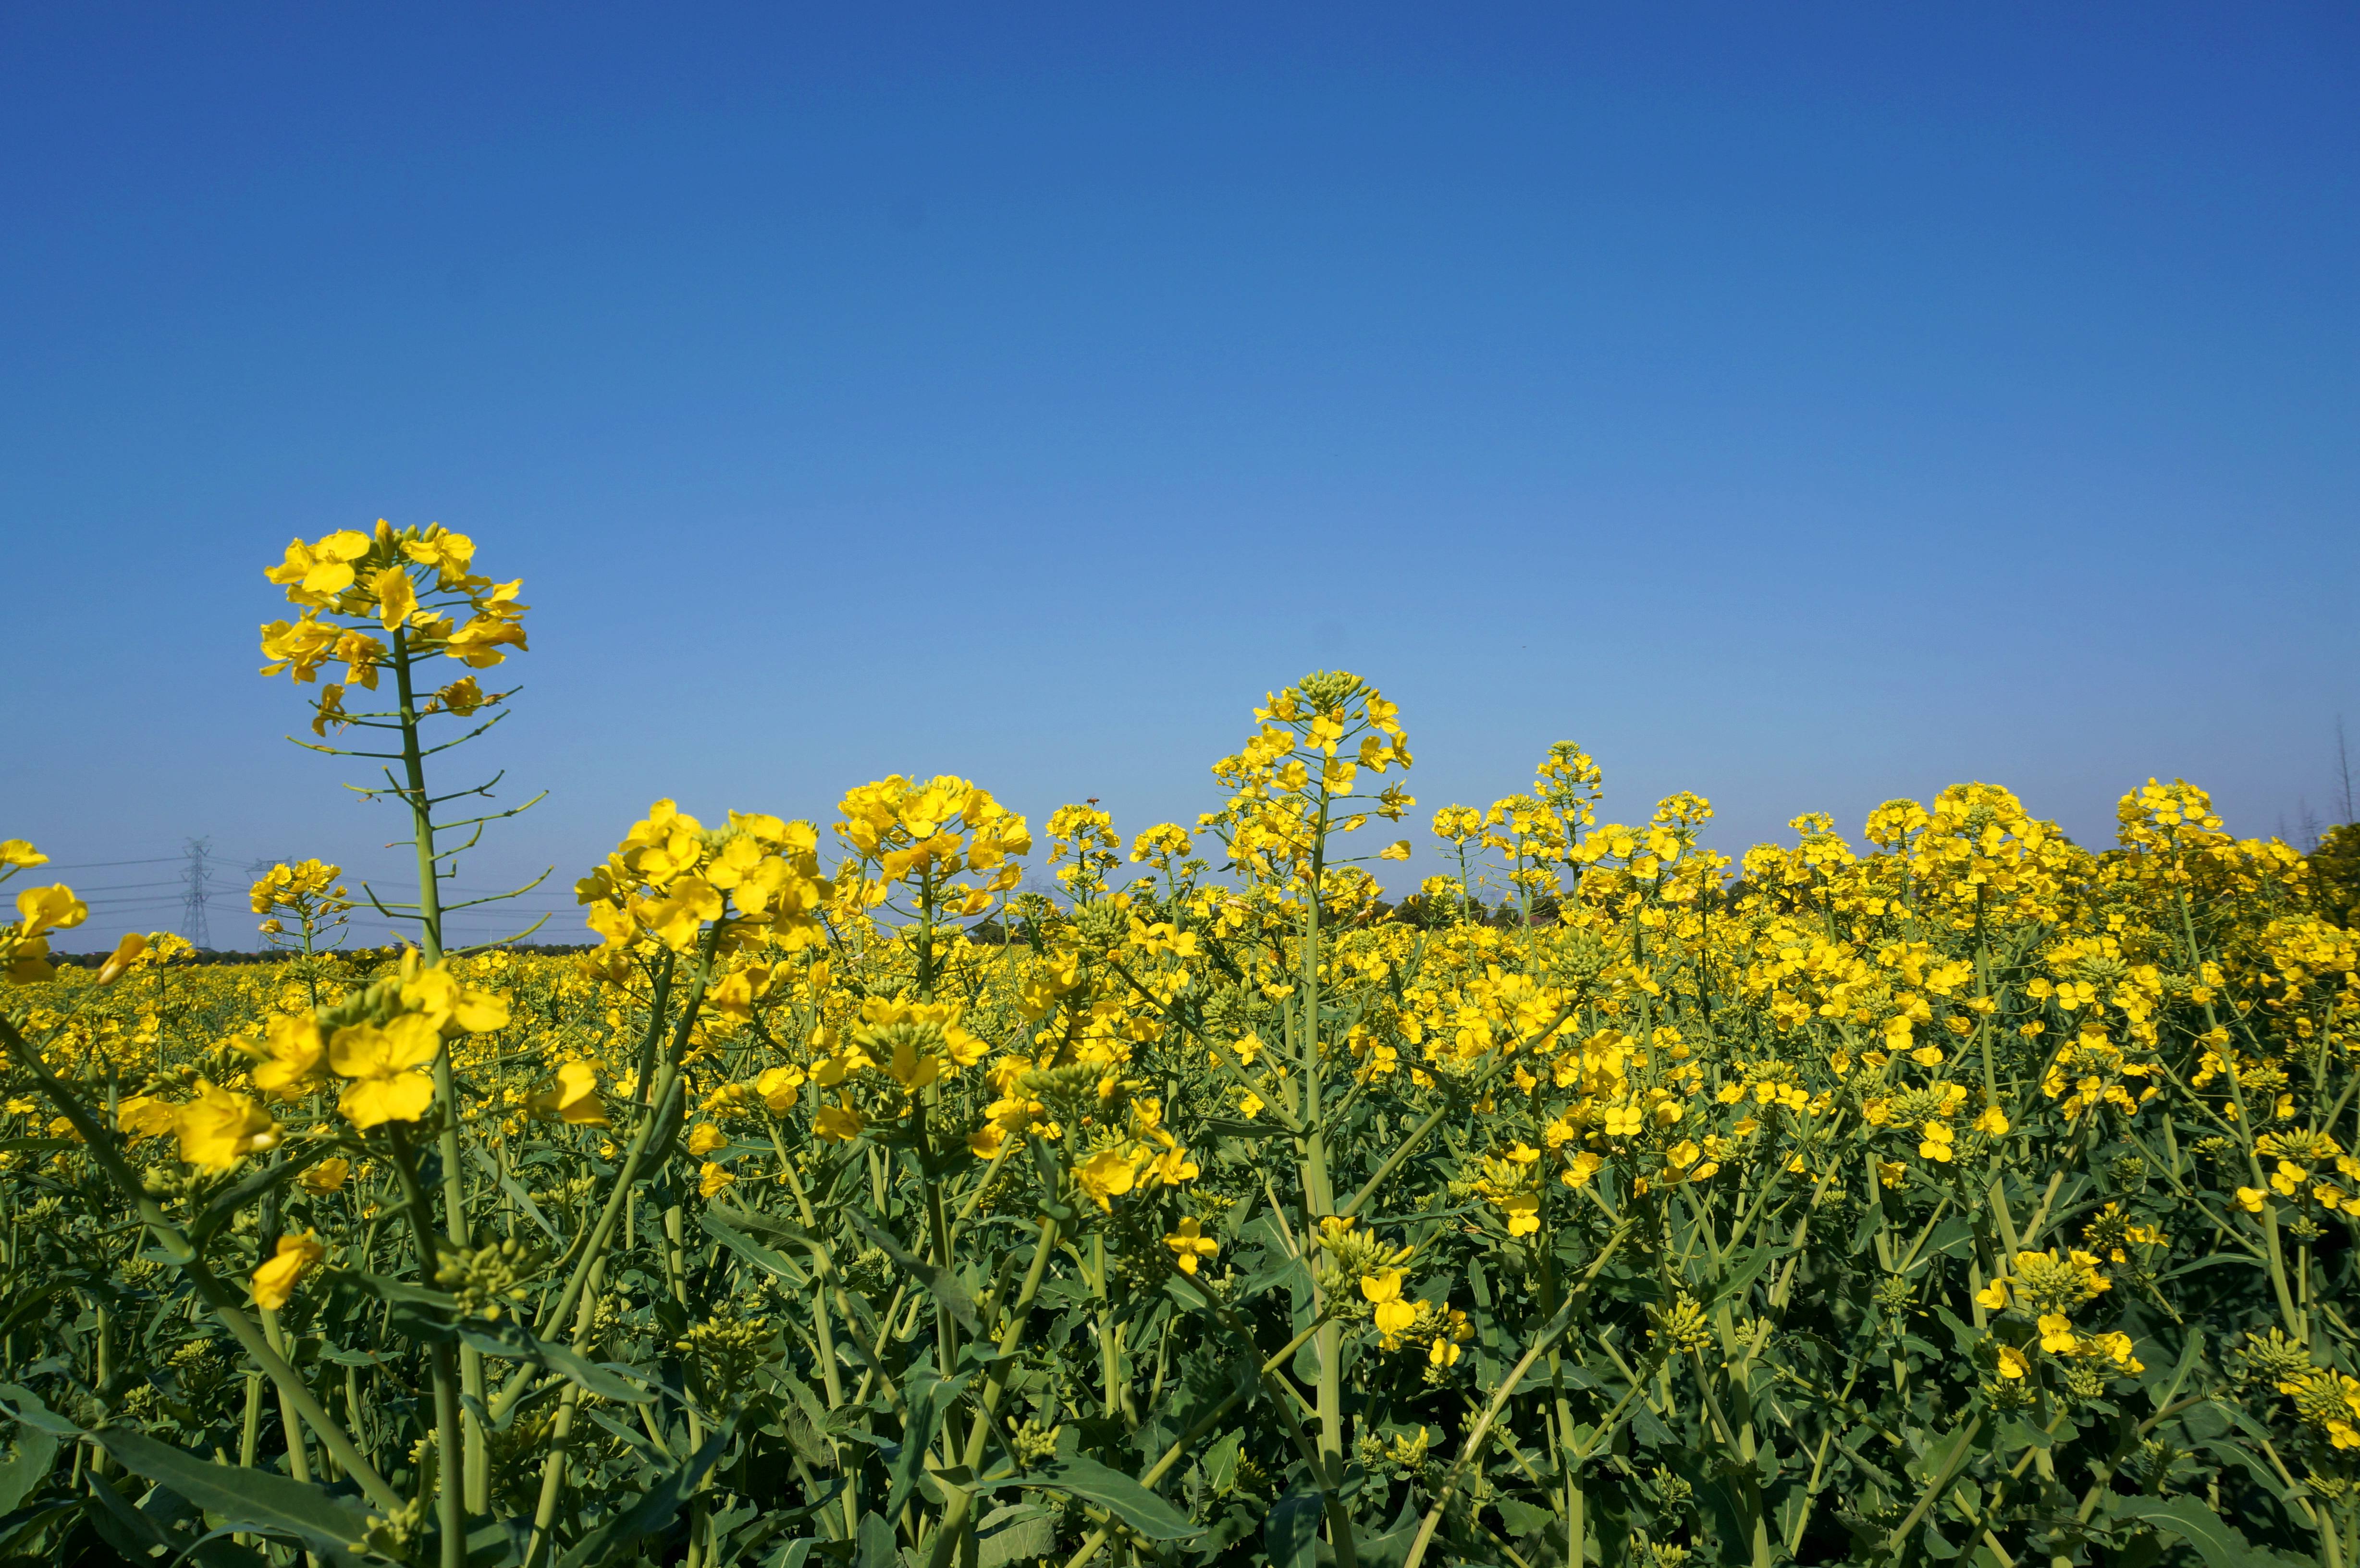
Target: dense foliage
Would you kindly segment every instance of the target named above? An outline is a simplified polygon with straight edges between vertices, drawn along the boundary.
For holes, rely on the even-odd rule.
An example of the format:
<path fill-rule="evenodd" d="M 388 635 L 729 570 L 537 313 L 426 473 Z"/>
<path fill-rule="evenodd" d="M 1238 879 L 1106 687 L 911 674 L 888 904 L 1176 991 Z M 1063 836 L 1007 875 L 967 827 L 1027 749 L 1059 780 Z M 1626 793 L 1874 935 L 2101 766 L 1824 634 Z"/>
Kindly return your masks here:
<path fill-rule="evenodd" d="M 264 629 L 271 670 L 313 684 L 315 749 L 373 758 L 414 828 L 421 879 L 403 950 L 340 948 L 353 895 L 333 865 L 282 866 L 253 890 L 276 964 L 201 967 L 176 939 L 127 937 L 101 969 L 52 968 L 47 941 L 85 913 L 26 841 L 0 844 L 19 920 L 0 931 L 0 1040 L 8 1050 L 0 1385 L 14 1448 L 0 1470 L 0 1549 L 16 1560 L 951 1567 L 1042 1562 L 1361 1567 L 1939 1561 L 2355 1564 L 2360 1397 L 2354 1356 L 2356 941 L 2286 845 L 2231 838 L 2195 787 L 2151 783 L 2123 799 L 2118 846 L 2093 853 L 1983 783 L 1878 808 L 1857 844 L 1815 815 L 1734 866 L 1699 844 L 1707 802 L 1677 794 L 1635 826 L 1602 821 L 1599 770 L 1571 745 L 1551 748 L 1526 794 L 1431 816 L 1451 872 L 1392 909 L 1365 863 L 1407 857 L 1409 746 L 1393 707 L 1355 676 L 1317 673 L 1267 699 L 1202 820 L 1120 838 L 1093 804 L 1029 824 L 963 779 L 895 777 L 850 789 L 831 823 L 656 805 L 576 887 L 596 948 L 580 958 L 442 948 L 450 857 L 482 830 L 430 781 L 443 725 L 475 734 L 507 710 L 475 678 L 525 647 L 516 586 L 475 577 L 464 537 L 385 528 L 294 545 L 274 571 L 299 615 Z M 1063 896 L 1018 892 L 1037 850 Z M 427 659 L 469 670 L 429 692 Z"/>

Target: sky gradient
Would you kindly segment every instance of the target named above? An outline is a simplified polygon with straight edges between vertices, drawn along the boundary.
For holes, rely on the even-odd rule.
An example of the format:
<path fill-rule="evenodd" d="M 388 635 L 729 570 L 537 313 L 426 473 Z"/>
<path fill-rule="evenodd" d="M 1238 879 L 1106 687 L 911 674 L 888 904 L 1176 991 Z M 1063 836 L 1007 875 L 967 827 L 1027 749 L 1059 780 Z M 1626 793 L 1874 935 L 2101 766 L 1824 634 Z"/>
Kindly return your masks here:
<path fill-rule="evenodd" d="M 316 855 L 383 875 L 392 816 L 338 789 L 352 769 L 288 747 L 298 696 L 256 676 L 255 626 L 282 611 L 261 573 L 293 535 L 438 519 L 535 604 L 516 716 L 473 759 L 549 799 L 463 867 L 463 887 L 555 866 L 563 887 L 658 797 L 825 820 L 845 787 L 890 772 L 960 772 L 1032 815 L 1096 795 L 1126 833 L 1216 803 L 1207 763 L 1242 740 L 1262 692 L 1320 666 L 1357 670 L 1402 704 L 1420 811 L 1523 789 L 1550 740 L 1576 738 L 1603 762 L 1614 820 L 1694 788 L 1720 808 L 1710 842 L 1732 854 L 1817 808 L 1852 833 L 1873 804 L 1972 778 L 2007 785 L 2083 842 L 2111 843 L 2114 800 L 2152 774 L 2204 783 L 2241 833 L 2331 816 L 2336 715 L 2360 728 L 2360 16 L 2339 6 L 1544 6 L 33 7 L 0 11 L 0 500 L 12 676 L 1 690 L 0 835 L 34 838 L 95 904 L 82 946 L 177 923 L 182 841 L 209 834 L 229 886 L 258 857 Z M 215 945 L 251 945 L 240 901 L 212 906 Z"/>

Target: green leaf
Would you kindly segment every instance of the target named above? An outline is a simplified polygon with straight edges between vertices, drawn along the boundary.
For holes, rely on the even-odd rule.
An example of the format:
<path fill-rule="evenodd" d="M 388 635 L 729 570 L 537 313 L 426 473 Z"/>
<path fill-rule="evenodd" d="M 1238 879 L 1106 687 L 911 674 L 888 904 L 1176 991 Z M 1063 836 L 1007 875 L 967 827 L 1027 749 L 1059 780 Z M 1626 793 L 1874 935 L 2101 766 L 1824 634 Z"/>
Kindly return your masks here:
<path fill-rule="evenodd" d="M 1317 1492 L 1295 1491 L 1281 1498 L 1267 1516 L 1263 1530 L 1264 1547 L 1270 1568 L 1313 1568 L 1318 1527 L 1323 1512 L 1323 1499 Z"/>
<path fill-rule="evenodd" d="M 865 1239 L 881 1250 L 913 1280 L 947 1309 L 970 1334 L 982 1334 L 980 1320 L 967 1292 L 948 1268 L 926 1263 L 911 1253 L 892 1236 L 856 1209 L 847 1211 L 847 1216 Z"/>
<path fill-rule="evenodd" d="M 668 1528 L 682 1505 L 721 1454 L 734 1433 L 727 1425 L 705 1442 L 685 1463 L 664 1475 L 635 1502 L 591 1531 L 560 1560 L 559 1568 L 594 1568 L 639 1556 L 647 1538 Z"/>
<path fill-rule="evenodd" d="M 0 1464 L 0 1515 L 11 1514 L 45 1480 L 52 1469 L 60 1444 L 58 1435 L 29 1426 L 16 1440 L 14 1453 Z"/>
<path fill-rule="evenodd" d="M 2267 1270 L 2267 1260 L 2248 1254 L 2223 1252 L 2207 1256 L 2170 1270 L 2158 1278 L 2158 1283 L 2165 1283 L 2206 1268 L 2225 1265 L 2244 1264 L 2258 1270 Z"/>
<path fill-rule="evenodd" d="M 1233 1428 L 1209 1448 L 1198 1460 L 1198 1467 L 1208 1487 L 1217 1495 L 1226 1493 L 1233 1486 L 1244 1436 L 1242 1428 Z"/>
<path fill-rule="evenodd" d="M 1551 1510 L 1503 1497 L 1495 1499 L 1494 1505 L 1513 1539 L 1536 1534 L 1545 1530 L 1556 1516 Z"/>
<path fill-rule="evenodd" d="M 2180 1537 L 2196 1550 L 2209 1568 L 2255 1568 L 2256 1563 L 2269 1560 L 2256 1555 L 2239 1531 L 2222 1519 L 2215 1511 L 2195 1497 L 2183 1496 L 2169 1498 L 2141 1497 L 2116 1498 L 2112 1511 L 2117 1519 L 2137 1519 Z"/>
<path fill-rule="evenodd" d="M 818 1245 L 800 1225 L 755 1210 L 737 1208 L 731 1211 L 731 1221 L 742 1231 L 770 1236 L 773 1238 L 810 1247 Z"/>
<path fill-rule="evenodd" d="M 1054 1519 L 1043 1509 L 1018 1505 L 999 1508 L 982 1520 L 977 1530 L 975 1568 L 1002 1568 L 1002 1564 L 1051 1555 L 1055 1550 Z"/>
<path fill-rule="evenodd" d="M 62 1293 L 66 1288 L 62 1283 L 53 1282 L 26 1292 L 13 1299 L 5 1316 L 0 1316 L 0 1336 L 11 1333 L 20 1324 L 45 1312 L 49 1302 Z"/>
<path fill-rule="evenodd" d="M 811 1279 L 804 1269 L 783 1256 L 761 1245 L 724 1222 L 708 1210 L 700 1216 L 701 1226 L 712 1236 L 755 1266 L 799 1288 L 807 1288 Z"/>
<path fill-rule="evenodd" d="M 858 1529 L 854 1568 L 901 1568 L 901 1561 L 892 1527 L 873 1510 L 864 1513 Z"/>
<path fill-rule="evenodd" d="M 526 1215 L 555 1243 L 563 1246 L 565 1238 L 534 1203 L 526 1189 L 510 1175 L 500 1168 L 498 1161 L 480 1146 L 471 1146 L 470 1151 L 486 1172 L 493 1177 L 505 1193 L 515 1200 Z"/>
<path fill-rule="evenodd" d="M 684 1081 L 676 1080 L 657 1113 L 656 1132 L 641 1168 L 645 1171 L 660 1171 L 669 1159 L 685 1119 Z"/>
<path fill-rule="evenodd" d="M 1776 1249 L 1766 1247 L 1755 1247 L 1731 1262 L 1721 1279 L 1711 1286 L 1705 1304 L 1710 1305 L 1724 1298 L 1734 1298 L 1742 1301 L 1746 1292 L 1776 1256 Z"/>
<path fill-rule="evenodd" d="M 162 1562 L 177 1554 L 179 1544 L 162 1524 L 131 1504 L 106 1477 L 93 1475 L 89 1481 L 91 1495 L 83 1508 L 83 1519 L 106 1544 L 130 1563 Z"/>
<path fill-rule="evenodd" d="M 286 1162 L 259 1168 L 211 1200 L 189 1229 L 190 1242 L 201 1251 L 214 1235 L 228 1225 L 241 1208 L 290 1180 L 304 1168 L 298 1163 Z"/>
<path fill-rule="evenodd" d="M 1202 1136 L 1213 1138 L 1232 1138 L 1243 1139 L 1263 1139 L 1285 1135 L 1285 1129 L 1274 1124 L 1252 1121 L 1221 1118 L 1212 1118 L 1199 1125 L 1198 1133 Z"/>
<path fill-rule="evenodd" d="M 389 1304 L 420 1306 L 455 1315 L 458 1310 L 457 1298 L 453 1294 L 362 1270 L 341 1269 L 330 1271 L 327 1277 L 332 1283 L 359 1290 Z"/>
<path fill-rule="evenodd" d="M 1084 1501 L 1105 1508 L 1138 1534 L 1151 1541 L 1183 1541 L 1200 1533 L 1200 1528 L 1169 1502 L 1141 1486 L 1135 1479 L 1087 1457 L 1076 1455 L 995 1483 L 989 1489 L 1019 1485 L 1063 1491 Z"/>
<path fill-rule="evenodd" d="M 12 1383 L 0 1383 L 0 1409 L 24 1425 L 58 1437 L 80 1437 L 83 1430 L 70 1420 L 49 1410 L 38 1396 L 30 1390 Z"/>
<path fill-rule="evenodd" d="M 369 1515 L 359 1502 L 271 1472 L 216 1465 L 180 1449 L 122 1429 L 102 1428 L 91 1434 L 125 1467 L 167 1487 L 197 1507 L 262 1532 L 294 1536 L 317 1550 L 341 1559 L 367 1534 Z"/>
<path fill-rule="evenodd" d="M 884 1510 L 886 1518 L 897 1518 L 918 1487 L 935 1433 L 939 1410 L 954 1399 L 964 1386 L 964 1378 L 947 1381 L 935 1377 L 914 1375 L 903 1387 L 907 1414 L 901 1441 L 889 1456 L 890 1491 Z"/>
<path fill-rule="evenodd" d="M 567 1347 L 540 1339 L 513 1321 L 494 1322 L 464 1317 L 455 1325 L 458 1338 L 486 1355 L 528 1361 L 567 1378 L 589 1393 L 623 1402 L 646 1403 L 656 1398 L 650 1391 L 599 1364 L 591 1362 Z"/>

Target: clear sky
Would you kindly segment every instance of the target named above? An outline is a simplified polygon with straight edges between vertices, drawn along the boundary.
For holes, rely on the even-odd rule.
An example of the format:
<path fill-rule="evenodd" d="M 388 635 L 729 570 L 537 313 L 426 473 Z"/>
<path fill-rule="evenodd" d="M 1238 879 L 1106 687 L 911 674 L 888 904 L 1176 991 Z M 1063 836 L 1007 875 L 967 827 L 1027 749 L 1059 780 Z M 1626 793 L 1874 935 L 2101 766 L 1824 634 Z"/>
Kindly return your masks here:
<path fill-rule="evenodd" d="M 1684 787 L 1710 796 L 1731 852 L 1818 808 L 1852 832 L 1872 804 L 1972 778 L 2006 784 L 2084 841 L 2110 841 L 2114 799 L 2153 773 L 2207 784 L 2241 832 L 2328 811 L 2337 713 L 2360 734 L 2360 14 L 2344 5 L 1499 5 L 10 6 L 0 26 L 0 581 L 6 584 L 0 835 L 35 838 L 100 906 L 84 936 L 175 923 L 182 841 L 209 834 L 230 882 L 257 856 L 315 855 L 383 870 L 392 819 L 336 788 L 352 772 L 284 745 L 300 703 L 256 674 L 255 626 L 279 611 L 260 572 L 294 534 L 439 519 L 535 604 L 518 714 L 478 757 L 549 800 L 463 870 L 465 887 L 554 862 L 566 884 L 654 799 L 825 817 L 844 787 L 891 771 L 965 773 L 1031 814 L 1096 795 L 1126 832 L 1202 811 L 1262 692 L 1319 666 L 1358 670 L 1402 703 L 1425 817 L 1522 788 L 1550 740 L 1574 737 L 1600 756 L 1619 820 Z M 216 901 L 213 942 L 245 946 L 251 918 Z"/>

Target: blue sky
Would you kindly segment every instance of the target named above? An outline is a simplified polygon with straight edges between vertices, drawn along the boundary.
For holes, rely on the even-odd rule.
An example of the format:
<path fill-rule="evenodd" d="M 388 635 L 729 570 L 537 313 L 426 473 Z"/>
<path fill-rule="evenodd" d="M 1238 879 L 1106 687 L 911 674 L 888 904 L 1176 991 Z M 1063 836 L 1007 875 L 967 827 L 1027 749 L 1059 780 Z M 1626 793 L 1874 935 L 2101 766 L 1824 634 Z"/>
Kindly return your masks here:
<path fill-rule="evenodd" d="M 182 840 L 209 834 L 224 864 L 311 854 L 385 870 L 391 819 L 336 788 L 349 771 L 286 746 L 298 699 L 253 675 L 268 564 L 293 534 L 439 519 L 536 604 L 518 714 L 479 757 L 549 800 L 463 870 L 468 887 L 554 863 L 565 883 L 657 797 L 808 816 L 886 771 L 962 772 L 1032 814 L 1097 795 L 1127 831 L 1206 809 L 1254 699 L 1313 667 L 1356 669 L 1401 702 L 1422 810 L 1516 789 L 1554 738 L 1593 749 L 1622 819 L 1685 787 L 1713 798 L 1732 852 L 1819 808 L 1852 830 L 1874 802 L 1973 778 L 2006 784 L 2083 840 L 2108 840 L 2114 797 L 2154 773 L 2204 782 L 2243 832 L 2328 809 L 2337 713 L 2360 728 L 2354 593 L 2360 562 L 2360 21 L 2344 6 L 1543 6 L 27 7 L 0 13 L 0 495 L 9 636 L 0 835 L 32 837 L 102 898 L 87 935 L 173 922 Z M 242 945 L 247 917 L 223 899 L 213 938 Z"/>

